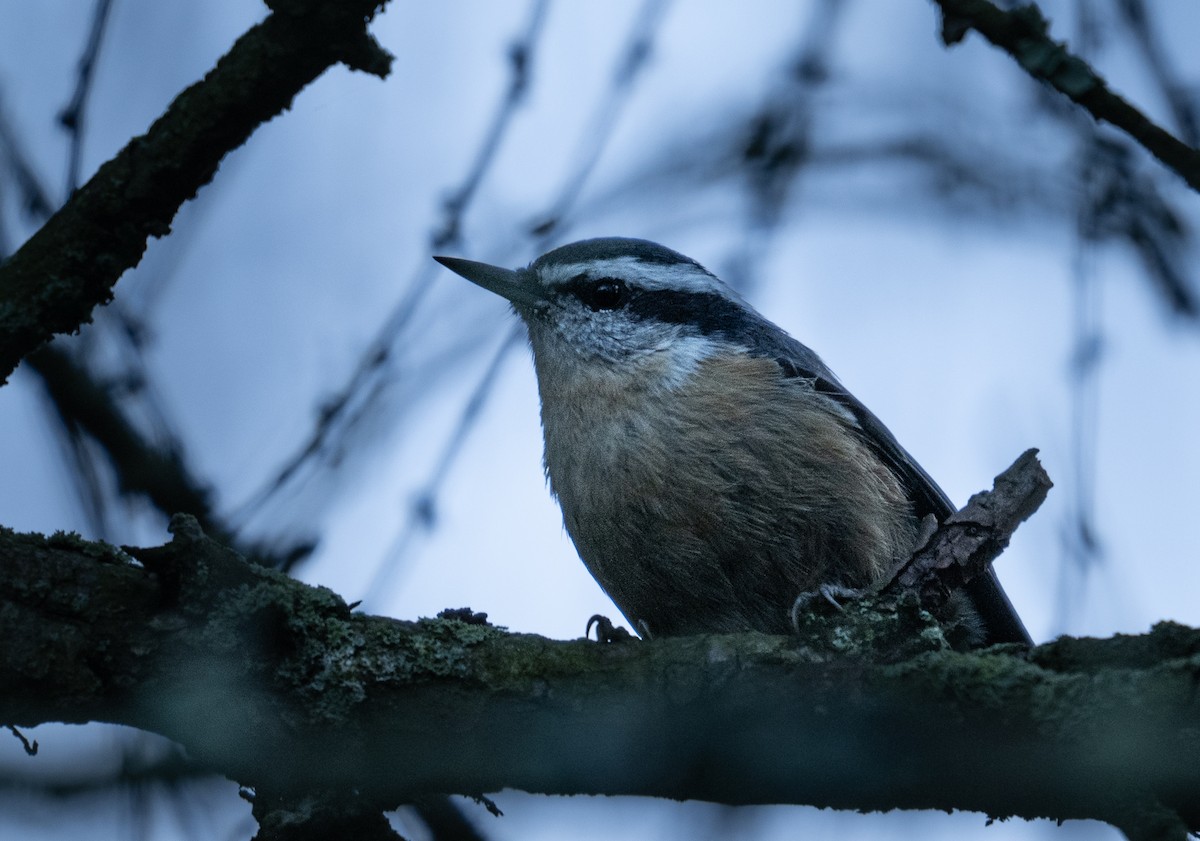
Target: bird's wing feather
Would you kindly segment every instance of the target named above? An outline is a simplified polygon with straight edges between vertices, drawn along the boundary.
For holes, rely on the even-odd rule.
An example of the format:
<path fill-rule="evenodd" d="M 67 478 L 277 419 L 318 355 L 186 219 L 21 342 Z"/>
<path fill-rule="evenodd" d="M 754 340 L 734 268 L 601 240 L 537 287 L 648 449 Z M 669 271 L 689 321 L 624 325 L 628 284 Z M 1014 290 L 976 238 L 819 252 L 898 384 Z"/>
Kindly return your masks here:
<path fill-rule="evenodd" d="M 852 418 L 862 433 L 864 440 L 901 481 L 914 503 L 916 516 L 923 518 L 932 512 L 940 523 L 957 509 L 942 489 L 899 443 L 891 432 L 865 405 L 846 389 L 815 352 L 786 334 L 764 332 L 757 346 L 750 350 L 756 355 L 772 356 L 780 366 L 785 376 L 809 381 L 814 391 L 831 400 Z M 986 573 L 971 580 L 965 589 L 985 625 L 988 643 L 1017 642 L 1032 645 L 1031 639 L 990 565 Z"/>
<path fill-rule="evenodd" d="M 791 337 L 777 331 L 761 335 L 757 347 L 751 348 L 753 355 L 773 356 L 786 377 L 809 381 L 814 391 L 837 404 L 860 429 L 863 439 L 900 480 L 915 504 L 917 517 L 923 518 L 931 512 L 940 522 L 956 510 L 946 494 L 928 474 L 899 443 L 887 428 L 865 405 L 846 389 L 815 352 Z"/>

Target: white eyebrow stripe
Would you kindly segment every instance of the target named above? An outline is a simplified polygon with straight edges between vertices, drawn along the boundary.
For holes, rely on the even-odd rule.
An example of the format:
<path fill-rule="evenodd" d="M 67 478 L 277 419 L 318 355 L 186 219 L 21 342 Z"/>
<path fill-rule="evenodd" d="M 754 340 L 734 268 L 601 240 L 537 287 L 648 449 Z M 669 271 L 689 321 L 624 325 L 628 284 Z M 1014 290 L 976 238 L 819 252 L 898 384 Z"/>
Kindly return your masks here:
<path fill-rule="evenodd" d="M 696 264 L 690 263 L 657 263 L 640 260 L 635 257 L 621 257 L 608 259 L 547 266 L 542 268 L 539 273 L 543 285 L 551 288 L 567 284 L 581 274 L 591 278 L 614 277 L 629 280 L 638 287 L 649 290 L 663 290 L 715 294 L 743 303 L 731 288 Z"/>
<path fill-rule="evenodd" d="M 581 274 L 591 277 L 599 277 L 610 275 L 628 276 L 640 271 L 640 261 L 632 257 L 616 258 L 554 265 L 542 267 L 539 273 L 544 286 L 552 287 L 566 284 Z"/>

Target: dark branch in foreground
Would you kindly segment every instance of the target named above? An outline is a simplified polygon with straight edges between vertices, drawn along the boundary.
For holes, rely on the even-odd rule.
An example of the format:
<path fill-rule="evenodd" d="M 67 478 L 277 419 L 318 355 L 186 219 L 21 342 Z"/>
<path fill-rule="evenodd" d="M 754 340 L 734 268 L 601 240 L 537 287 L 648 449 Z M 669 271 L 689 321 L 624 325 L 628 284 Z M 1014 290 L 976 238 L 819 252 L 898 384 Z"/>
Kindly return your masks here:
<path fill-rule="evenodd" d="M 204 79 L 182 92 L 145 135 L 135 138 L 107 164 L 0 268 L 0 385 L 23 357 L 56 333 L 70 333 L 89 320 L 92 309 L 111 300 L 113 286 L 123 272 L 139 262 L 149 237 L 166 235 L 179 206 L 212 179 L 223 156 L 244 143 L 257 126 L 287 109 L 295 95 L 329 66 L 338 62 L 382 77 L 389 71 L 390 57 L 367 34 L 365 26 L 386 0 L 271 0 L 272 14 L 242 36 Z"/>
<path fill-rule="evenodd" d="M 341 805 L 375 828 L 372 813 L 444 792 L 475 794 L 511 787 L 533 792 L 631 794 L 731 803 L 802 803 L 846 809 L 938 808 L 978 810 L 997 817 L 1098 818 L 1136 835 L 1167 825 L 1168 839 L 1200 826 L 1200 697 L 1200 632 L 1164 622 L 1144 636 L 1059 640 L 1027 652 L 1011 647 L 965 653 L 953 651 L 914 591 L 857 603 L 816 622 L 797 639 L 750 634 L 677 638 L 625 645 L 561 642 L 452 619 L 406 622 L 354 614 L 338 596 L 254 566 L 204 535 L 191 517 L 175 517 L 171 544 L 123 551 L 70 536 L 0 535 L 0 722 L 29 727 L 47 721 L 122 723 L 165 735 L 183 744 L 198 763 L 254 789 L 258 812 L 354 791 Z"/>
<path fill-rule="evenodd" d="M 1107 122 L 1126 133 L 1161 162 L 1180 176 L 1196 191 L 1200 191 L 1200 151 L 1187 145 L 1153 122 L 1134 106 L 1110 89 L 1105 80 L 1086 63 L 1048 36 L 1048 23 L 1035 4 L 1025 4 L 1011 11 L 1004 11 L 988 0 L 934 0 L 942 10 L 942 39 L 948 46 L 958 42 L 973 28 L 990 42 L 1011 55 L 1026 72 L 1051 86 L 1087 110 L 1096 120 Z"/>

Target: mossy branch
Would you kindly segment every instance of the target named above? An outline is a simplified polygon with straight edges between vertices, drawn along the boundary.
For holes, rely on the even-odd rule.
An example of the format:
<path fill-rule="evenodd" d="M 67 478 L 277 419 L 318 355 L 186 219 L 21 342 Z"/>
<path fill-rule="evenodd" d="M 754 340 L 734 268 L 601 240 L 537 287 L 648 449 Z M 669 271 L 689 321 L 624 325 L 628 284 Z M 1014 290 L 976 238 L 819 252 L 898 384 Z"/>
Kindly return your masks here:
<path fill-rule="evenodd" d="M 798 803 L 865 810 L 901 808 L 970 809 L 1001 817 L 1097 818 L 1129 827 L 1138 815 L 1171 816 L 1178 828 L 1200 826 L 1200 704 L 1194 689 L 1200 674 L 1200 631 L 1164 623 L 1145 636 L 1059 640 L 1026 653 L 1015 647 L 963 654 L 949 649 L 912 594 L 873 607 L 925 627 L 904 651 L 893 650 L 880 659 L 840 654 L 848 636 L 874 634 L 879 620 L 863 605 L 829 617 L 840 631 L 798 639 L 751 634 L 687 637 L 617 645 L 551 640 L 451 618 L 410 622 L 356 614 L 336 594 L 252 565 L 205 536 L 192 518 L 179 516 L 172 521 L 173 542 L 158 548 L 121 550 L 69 536 L 0 534 L 0 722 L 29 727 L 46 721 L 122 723 L 165 735 L 182 743 L 199 764 L 284 801 L 323 791 L 356 791 L 360 799 L 382 810 L 436 792 L 480 793 L 510 787 L 533 792 L 631 794 L 731 803 Z"/>

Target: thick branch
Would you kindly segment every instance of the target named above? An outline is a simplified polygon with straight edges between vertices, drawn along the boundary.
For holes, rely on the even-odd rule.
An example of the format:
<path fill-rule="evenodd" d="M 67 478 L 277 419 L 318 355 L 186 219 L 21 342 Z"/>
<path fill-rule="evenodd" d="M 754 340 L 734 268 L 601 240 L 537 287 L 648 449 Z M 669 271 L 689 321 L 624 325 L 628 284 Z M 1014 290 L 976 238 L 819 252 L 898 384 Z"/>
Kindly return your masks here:
<path fill-rule="evenodd" d="M 622 645 L 554 641 L 455 620 L 399 621 L 353 614 L 336 595 L 252 566 L 204 536 L 190 518 L 177 517 L 172 544 L 136 552 L 141 566 L 115 550 L 69 537 L 0 535 L 0 721 L 29 726 L 48 721 L 124 723 L 176 738 L 202 764 L 285 799 L 312 791 L 354 791 L 385 808 L 434 792 L 481 792 L 513 787 L 536 792 L 634 794 L 740 803 L 805 803 L 842 808 L 962 808 L 1003 816 L 1130 820 L 1129 815 L 1163 803 L 1194 827 L 1200 826 L 1200 702 L 1192 689 L 1200 673 L 1200 632 L 1165 623 L 1143 637 L 1057 641 L 1023 657 L 1002 651 L 954 653 L 931 628 L 914 638 L 922 653 L 886 663 L 844 659 L 815 640 L 755 635 L 701 636 Z"/>
<path fill-rule="evenodd" d="M 182 92 L 145 135 L 133 139 L 117 156 L 105 164 L 0 270 L 0 385 L 5 381 L 22 357 L 55 334 L 71 332 L 90 320 L 92 308 L 109 302 L 117 278 L 140 261 L 149 236 L 165 236 L 179 206 L 212 179 L 223 156 L 244 143 L 257 126 L 285 110 L 299 91 L 337 61 L 384 77 L 391 59 L 367 34 L 364 26 L 387 0 L 272 0 L 272 14 L 241 37 L 205 78 Z"/>
<path fill-rule="evenodd" d="M 1200 191 L 1200 152 L 1184 143 L 1153 122 L 1134 106 L 1110 89 L 1105 80 L 1086 63 L 1048 36 L 1048 24 L 1036 5 L 1030 3 L 1006 12 L 987 0 L 934 0 L 943 11 L 942 37 L 947 46 L 959 42 L 970 29 L 975 29 L 989 41 L 1012 56 L 1026 72 L 1056 89 L 1084 108 L 1098 121 L 1108 122 L 1126 133 L 1182 178 L 1196 191 Z"/>

